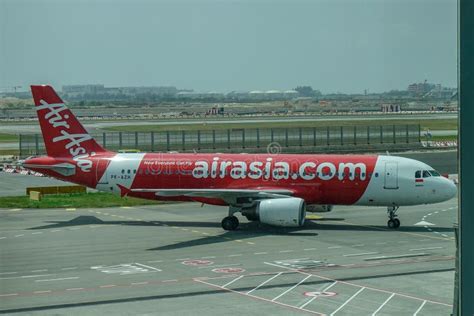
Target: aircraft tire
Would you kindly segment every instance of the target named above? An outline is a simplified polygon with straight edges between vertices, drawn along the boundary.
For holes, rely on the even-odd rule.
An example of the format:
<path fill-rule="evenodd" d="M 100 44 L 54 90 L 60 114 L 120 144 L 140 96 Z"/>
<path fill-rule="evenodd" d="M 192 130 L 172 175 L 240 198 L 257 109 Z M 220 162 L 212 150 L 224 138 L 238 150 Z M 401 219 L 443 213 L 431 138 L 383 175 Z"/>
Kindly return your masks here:
<path fill-rule="evenodd" d="M 223 229 L 226 230 L 231 231 L 237 229 L 237 228 L 239 224 L 238 218 L 234 216 L 228 216 L 224 218 L 221 223 Z"/>
<path fill-rule="evenodd" d="M 388 220 L 387 224 L 388 228 L 393 229 L 397 228 L 395 220 L 391 219 L 389 220 Z"/>
<path fill-rule="evenodd" d="M 397 218 L 393 219 L 393 220 L 395 223 L 395 227 L 393 228 L 399 228 L 401 223 L 400 224 L 400 220 Z"/>

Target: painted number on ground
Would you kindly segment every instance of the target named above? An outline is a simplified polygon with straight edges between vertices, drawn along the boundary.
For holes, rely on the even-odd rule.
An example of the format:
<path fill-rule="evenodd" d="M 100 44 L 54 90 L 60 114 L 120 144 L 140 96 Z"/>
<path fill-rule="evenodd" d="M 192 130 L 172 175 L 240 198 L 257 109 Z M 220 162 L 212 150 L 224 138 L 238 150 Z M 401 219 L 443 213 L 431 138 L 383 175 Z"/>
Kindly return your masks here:
<path fill-rule="evenodd" d="M 212 270 L 213 272 L 218 273 L 241 273 L 245 271 L 244 269 L 240 268 L 232 268 L 228 267 L 230 268 L 217 268 Z"/>
<path fill-rule="evenodd" d="M 214 262 L 207 260 L 201 260 L 198 259 L 194 260 L 188 260 L 182 261 L 182 264 L 190 266 L 205 266 L 213 264 Z"/>
<path fill-rule="evenodd" d="M 293 259 L 274 261 L 274 263 L 278 265 L 283 266 L 294 269 L 309 269 L 318 267 L 329 266 L 328 264 L 322 261 L 321 261 L 305 258 L 301 259 Z"/>
<path fill-rule="evenodd" d="M 125 263 L 127 264 L 122 264 L 107 266 L 92 266 L 91 269 L 99 271 L 108 274 L 115 274 L 124 275 L 141 273 L 156 272 L 160 272 L 161 270 L 157 268 L 142 264 L 138 263 Z"/>
<path fill-rule="evenodd" d="M 314 292 L 304 292 L 304 295 L 310 297 L 331 297 L 337 295 L 337 293 L 336 292 L 322 291 L 324 292 L 316 291 Z"/>

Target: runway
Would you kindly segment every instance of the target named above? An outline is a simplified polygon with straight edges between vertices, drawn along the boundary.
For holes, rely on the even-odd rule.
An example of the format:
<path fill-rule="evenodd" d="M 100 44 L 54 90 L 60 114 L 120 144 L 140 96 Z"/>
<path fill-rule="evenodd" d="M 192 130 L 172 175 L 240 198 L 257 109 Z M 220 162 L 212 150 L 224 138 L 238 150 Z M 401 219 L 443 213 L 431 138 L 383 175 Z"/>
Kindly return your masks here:
<path fill-rule="evenodd" d="M 455 246 L 452 225 L 455 220 L 457 200 L 453 200 L 439 204 L 401 208 L 399 214 L 403 227 L 394 231 L 386 229 L 386 208 L 377 208 L 336 206 L 334 211 L 310 221 L 301 229 L 284 229 L 249 223 L 240 216 L 241 226 L 236 232 L 224 232 L 220 226 L 220 219 L 226 215 L 226 208 L 187 203 L 126 208 L 65 210 L 61 209 L 0 209 L 0 242 L 1 252 L 0 285 L 0 313 L 51 315 L 117 314 L 179 315 L 214 314 L 238 315 L 255 313 L 281 315 L 295 314 L 360 315 L 448 315 L 452 308 Z"/>

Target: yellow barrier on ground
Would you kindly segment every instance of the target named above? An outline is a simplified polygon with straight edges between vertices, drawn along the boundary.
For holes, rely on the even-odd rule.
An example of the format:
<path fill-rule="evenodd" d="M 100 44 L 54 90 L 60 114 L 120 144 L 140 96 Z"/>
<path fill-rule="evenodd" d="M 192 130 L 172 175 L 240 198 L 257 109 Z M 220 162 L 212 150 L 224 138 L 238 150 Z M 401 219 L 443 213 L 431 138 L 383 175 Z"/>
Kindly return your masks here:
<path fill-rule="evenodd" d="M 30 200 L 41 201 L 42 197 L 42 196 L 41 192 L 37 191 L 31 191 L 29 192 Z"/>
<path fill-rule="evenodd" d="M 26 194 L 30 196 L 30 192 L 35 191 L 39 192 L 44 195 L 49 194 L 58 194 L 79 193 L 86 193 L 86 187 L 84 186 L 76 185 L 73 185 L 69 186 L 59 186 L 37 187 L 32 187 L 26 188 Z"/>

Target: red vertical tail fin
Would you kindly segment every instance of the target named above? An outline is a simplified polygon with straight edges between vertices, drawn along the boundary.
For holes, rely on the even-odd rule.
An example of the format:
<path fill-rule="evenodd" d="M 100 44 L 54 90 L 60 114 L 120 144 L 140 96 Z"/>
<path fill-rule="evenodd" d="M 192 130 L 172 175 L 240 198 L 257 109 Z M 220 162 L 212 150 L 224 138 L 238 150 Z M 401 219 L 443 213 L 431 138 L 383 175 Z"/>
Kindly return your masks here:
<path fill-rule="evenodd" d="M 85 155 L 92 156 L 98 153 L 106 151 L 95 141 L 64 103 L 51 86 L 45 85 L 32 85 L 31 88 L 42 133 L 46 149 L 48 156 L 55 157 L 64 157 L 73 158 Z"/>

